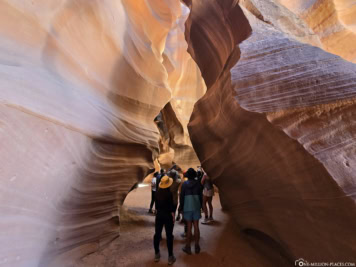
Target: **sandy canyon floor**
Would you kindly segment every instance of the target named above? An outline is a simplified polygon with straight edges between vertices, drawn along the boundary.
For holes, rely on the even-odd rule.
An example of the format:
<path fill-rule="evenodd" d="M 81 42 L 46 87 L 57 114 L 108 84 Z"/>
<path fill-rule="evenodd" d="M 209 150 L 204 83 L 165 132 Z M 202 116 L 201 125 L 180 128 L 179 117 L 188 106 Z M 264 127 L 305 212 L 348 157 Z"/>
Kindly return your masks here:
<path fill-rule="evenodd" d="M 222 211 L 219 199 L 219 194 L 215 194 L 213 201 L 215 223 L 208 225 L 200 224 L 201 238 L 200 244 L 202 252 L 199 254 L 186 255 L 181 249 L 185 241 L 180 235 L 183 231 L 183 224 L 176 222 L 174 230 L 174 253 L 177 259 L 173 266 L 206 266 L 217 267 L 221 266 L 228 267 L 267 267 L 290 266 L 290 264 L 268 247 L 263 248 L 254 246 L 239 230 L 228 214 Z M 165 233 L 163 229 L 161 245 L 161 260 L 157 263 L 153 262 L 154 253 L 153 246 L 154 224 L 155 217 L 147 213 L 150 200 L 150 187 L 142 187 L 136 189 L 127 196 L 121 214 L 121 235 L 108 246 L 96 253 L 87 256 L 83 258 L 78 262 L 71 264 L 71 267 L 85 267 L 150 266 L 154 267 L 167 266 L 168 256 L 165 239 Z M 194 248 L 194 242 L 191 247 Z"/>

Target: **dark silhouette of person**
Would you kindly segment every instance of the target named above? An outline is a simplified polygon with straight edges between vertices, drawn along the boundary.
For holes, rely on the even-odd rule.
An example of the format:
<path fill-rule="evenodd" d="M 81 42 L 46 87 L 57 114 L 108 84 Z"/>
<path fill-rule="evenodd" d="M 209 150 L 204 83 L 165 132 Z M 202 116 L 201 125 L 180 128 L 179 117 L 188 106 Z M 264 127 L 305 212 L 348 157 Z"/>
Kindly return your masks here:
<path fill-rule="evenodd" d="M 170 186 L 173 184 L 173 179 L 167 176 L 163 176 L 160 181 L 158 190 L 156 193 L 156 208 L 157 212 L 155 220 L 155 233 L 153 242 L 154 244 L 155 256 L 155 260 L 157 263 L 160 259 L 160 252 L 159 245 L 162 238 L 161 233 L 162 235 L 163 226 L 165 227 L 167 242 L 168 254 L 169 252 L 168 263 L 170 265 L 177 261 L 173 253 L 173 231 L 175 220 L 174 214 L 175 210 L 173 199 L 173 196 L 170 190 Z"/>

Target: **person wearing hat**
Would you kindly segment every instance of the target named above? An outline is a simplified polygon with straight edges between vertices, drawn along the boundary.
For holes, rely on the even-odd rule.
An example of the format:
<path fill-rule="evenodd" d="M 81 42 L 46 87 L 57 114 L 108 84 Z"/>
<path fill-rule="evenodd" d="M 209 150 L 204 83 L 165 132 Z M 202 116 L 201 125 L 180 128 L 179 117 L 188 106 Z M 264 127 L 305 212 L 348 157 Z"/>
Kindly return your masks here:
<path fill-rule="evenodd" d="M 195 252 L 197 255 L 200 251 L 200 247 L 199 242 L 200 237 L 199 224 L 199 219 L 202 217 L 200 212 L 202 205 L 202 194 L 201 185 L 197 179 L 197 173 L 193 168 L 189 168 L 185 174 L 188 180 L 183 183 L 180 196 L 180 209 L 183 210 L 183 217 L 187 224 L 187 232 L 186 245 L 181 249 L 186 253 L 190 255 L 191 253 L 191 245 L 192 229 L 192 225 L 194 225 Z"/>
<path fill-rule="evenodd" d="M 170 187 L 173 183 L 173 179 L 167 176 L 163 176 L 160 181 L 158 189 L 156 193 L 156 208 L 157 212 L 155 220 L 155 231 L 153 243 L 154 243 L 155 255 L 155 260 L 157 263 L 160 259 L 160 252 L 159 245 L 162 238 L 161 236 L 164 225 L 165 228 L 167 241 L 168 254 L 169 252 L 168 264 L 171 265 L 176 261 L 176 259 L 173 253 L 173 231 L 175 220 L 174 216 L 175 210 L 173 199 L 173 196 L 171 192 Z"/>

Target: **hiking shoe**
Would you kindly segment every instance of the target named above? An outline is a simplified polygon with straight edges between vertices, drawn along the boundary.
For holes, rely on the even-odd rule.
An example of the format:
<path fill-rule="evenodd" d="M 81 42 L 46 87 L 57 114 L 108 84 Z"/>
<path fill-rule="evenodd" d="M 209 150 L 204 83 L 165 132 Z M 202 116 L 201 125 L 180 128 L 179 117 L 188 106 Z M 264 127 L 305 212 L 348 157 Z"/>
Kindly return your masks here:
<path fill-rule="evenodd" d="M 200 253 L 200 249 L 201 250 L 199 245 L 195 245 L 195 253 L 198 254 Z"/>
<path fill-rule="evenodd" d="M 160 260 L 160 253 L 156 253 L 158 254 L 155 254 L 154 261 L 157 262 Z"/>
<path fill-rule="evenodd" d="M 173 255 L 171 256 L 169 256 L 168 261 L 168 265 L 172 265 L 176 260 L 175 256 Z"/>
<path fill-rule="evenodd" d="M 211 221 L 207 218 L 205 218 L 202 222 L 202 224 L 209 224 L 210 222 Z"/>
<path fill-rule="evenodd" d="M 182 251 L 188 254 L 189 255 L 193 254 L 191 252 L 191 248 L 190 247 L 184 246 L 182 249 Z"/>
<path fill-rule="evenodd" d="M 186 238 L 187 236 L 187 234 L 185 232 L 181 234 L 182 239 L 183 238 Z"/>

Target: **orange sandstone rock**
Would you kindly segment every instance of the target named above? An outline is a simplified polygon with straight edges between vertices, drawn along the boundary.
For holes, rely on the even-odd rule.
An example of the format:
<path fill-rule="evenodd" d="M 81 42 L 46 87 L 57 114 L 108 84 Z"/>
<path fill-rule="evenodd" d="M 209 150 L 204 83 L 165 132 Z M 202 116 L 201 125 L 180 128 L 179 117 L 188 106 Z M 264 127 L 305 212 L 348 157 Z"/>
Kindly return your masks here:
<path fill-rule="evenodd" d="M 282 33 L 281 28 L 268 23 L 268 10 L 262 11 L 263 21 L 256 11 L 257 17 L 245 11 L 248 21 L 242 13 L 233 8 L 234 2 L 225 1 L 226 5 L 218 5 L 212 1 L 204 1 L 204 8 L 200 8 L 203 1 L 192 1 L 190 21 L 189 50 L 201 69 L 209 90 L 196 104 L 188 127 L 193 145 L 204 168 L 219 188 L 222 203 L 233 215 L 237 223 L 250 237 L 274 247 L 293 264 L 296 259 L 303 258 L 310 262 L 355 261 L 356 250 L 354 221 L 356 217 L 355 194 L 355 178 L 353 174 L 354 151 L 352 113 L 355 95 L 355 65 L 323 50 L 311 46 L 300 36 L 293 37 L 293 32 Z M 216 16 L 214 23 L 219 30 L 215 32 L 205 25 L 205 20 L 213 21 L 212 14 L 225 14 L 225 16 Z M 241 38 L 231 39 L 230 31 Z M 251 24 L 253 34 L 248 38 Z"/>

